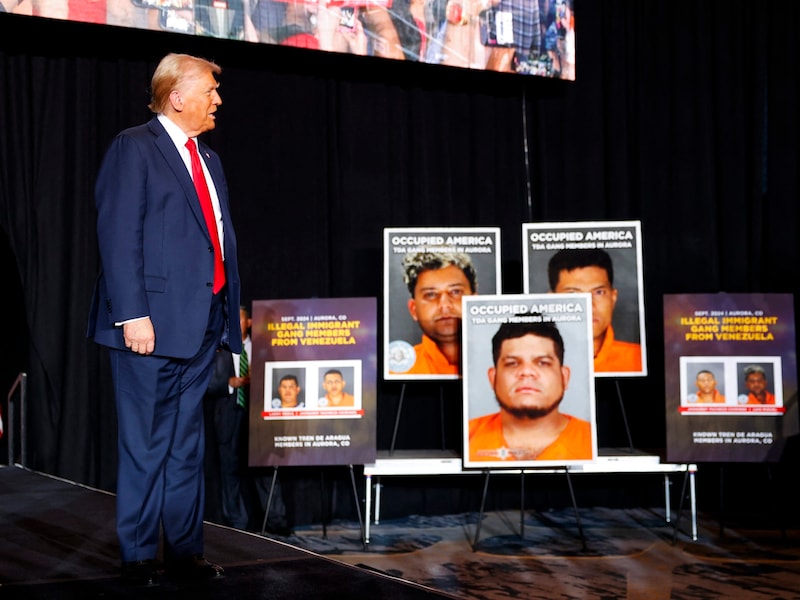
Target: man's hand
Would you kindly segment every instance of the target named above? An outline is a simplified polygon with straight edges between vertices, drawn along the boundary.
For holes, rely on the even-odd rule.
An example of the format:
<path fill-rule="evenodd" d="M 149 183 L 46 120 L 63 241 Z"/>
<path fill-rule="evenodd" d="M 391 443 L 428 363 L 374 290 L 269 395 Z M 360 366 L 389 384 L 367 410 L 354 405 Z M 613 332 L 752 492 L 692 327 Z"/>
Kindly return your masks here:
<path fill-rule="evenodd" d="M 250 377 L 251 376 L 247 375 L 243 377 L 238 377 L 234 376 L 229 378 L 228 383 L 229 386 L 235 389 L 242 388 L 250 385 Z"/>
<path fill-rule="evenodd" d="M 150 318 L 146 317 L 125 323 L 123 326 L 123 334 L 126 347 L 132 351 L 142 355 L 149 355 L 154 351 L 155 343 L 155 335 L 153 326 Z"/>

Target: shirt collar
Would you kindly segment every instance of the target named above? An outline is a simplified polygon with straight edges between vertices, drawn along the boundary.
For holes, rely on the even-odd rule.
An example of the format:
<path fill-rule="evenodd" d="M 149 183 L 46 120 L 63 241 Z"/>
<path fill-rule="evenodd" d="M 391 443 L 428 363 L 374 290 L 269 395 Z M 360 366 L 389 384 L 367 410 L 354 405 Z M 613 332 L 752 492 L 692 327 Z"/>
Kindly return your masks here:
<path fill-rule="evenodd" d="M 171 120 L 165 114 L 158 114 L 157 117 L 159 121 L 163 126 L 177 148 L 181 149 L 184 148 L 186 143 L 189 138 L 178 125 Z"/>

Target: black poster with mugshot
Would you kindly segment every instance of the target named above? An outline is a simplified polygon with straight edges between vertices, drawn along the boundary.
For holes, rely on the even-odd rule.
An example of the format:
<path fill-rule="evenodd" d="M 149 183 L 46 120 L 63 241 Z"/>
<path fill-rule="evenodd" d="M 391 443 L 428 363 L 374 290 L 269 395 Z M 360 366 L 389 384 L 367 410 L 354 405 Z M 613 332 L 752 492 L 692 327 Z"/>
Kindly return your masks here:
<path fill-rule="evenodd" d="M 376 456 L 377 311 L 375 298 L 331 298 L 327 299 L 263 300 L 253 302 L 251 335 L 252 341 L 251 379 L 249 415 L 249 466 L 268 466 L 349 465 L 374 463 Z"/>
<path fill-rule="evenodd" d="M 717 294 L 670 294 L 664 296 L 665 372 L 667 440 L 667 459 L 672 462 L 775 462 L 781 459 L 787 439 L 798 434 L 798 389 L 793 298 L 791 294 Z"/>

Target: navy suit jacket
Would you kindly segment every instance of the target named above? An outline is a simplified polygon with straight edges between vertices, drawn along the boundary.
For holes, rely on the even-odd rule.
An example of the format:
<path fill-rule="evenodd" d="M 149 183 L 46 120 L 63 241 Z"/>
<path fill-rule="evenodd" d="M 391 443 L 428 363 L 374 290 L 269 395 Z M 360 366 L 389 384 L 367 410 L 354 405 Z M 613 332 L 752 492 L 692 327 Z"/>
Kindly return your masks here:
<path fill-rule="evenodd" d="M 122 131 L 113 141 L 102 163 L 96 184 L 97 230 L 102 269 L 96 283 L 90 314 L 87 335 L 102 345 L 126 350 L 121 329 L 116 323 L 149 315 L 155 330 L 155 356 L 190 358 L 199 350 L 208 324 L 214 272 L 214 259 L 212 245 L 192 179 L 175 145 L 156 117 L 148 123 Z M 235 233 L 231 219 L 227 185 L 220 158 L 200 141 L 199 151 L 209 170 L 218 194 L 223 219 L 226 286 L 226 315 L 221 344 L 239 354 L 242 344 L 239 318 L 240 290 Z"/>

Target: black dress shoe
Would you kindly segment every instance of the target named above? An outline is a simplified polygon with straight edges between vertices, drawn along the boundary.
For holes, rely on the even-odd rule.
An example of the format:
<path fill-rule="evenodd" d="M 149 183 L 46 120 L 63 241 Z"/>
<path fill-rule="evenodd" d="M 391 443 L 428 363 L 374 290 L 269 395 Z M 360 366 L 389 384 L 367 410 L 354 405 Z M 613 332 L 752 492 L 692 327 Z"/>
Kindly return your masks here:
<path fill-rule="evenodd" d="M 180 579 L 211 579 L 223 576 L 224 570 L 221 566 L 212 563 L 206 560 L 202 555 L 198 554 L 193 556 L 170 560 L 166 565 L 166 571 L 171 576 Z"/>
<path fill-rule="evenodd" d="M 126 584 L 137 587 L 146 587 L 158 585 L 159 565 L 157 561 L 153 559 L 147 559 L 147 560 L 123 562 L 121 570 L 121 578 Z"/>

